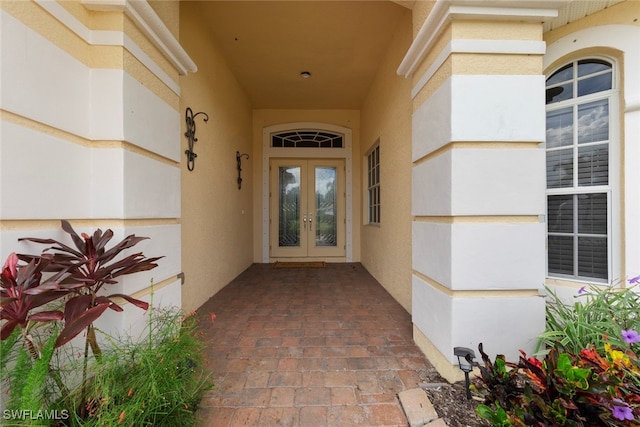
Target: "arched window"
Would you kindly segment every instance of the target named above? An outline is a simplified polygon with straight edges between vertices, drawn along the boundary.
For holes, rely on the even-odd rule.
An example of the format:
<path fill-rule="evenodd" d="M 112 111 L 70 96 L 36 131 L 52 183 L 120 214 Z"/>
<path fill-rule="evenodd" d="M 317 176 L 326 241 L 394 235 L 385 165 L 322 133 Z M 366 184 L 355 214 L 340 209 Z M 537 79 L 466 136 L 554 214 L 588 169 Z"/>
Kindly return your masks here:
<path fill-rule="evenodd" d="M 342 134 L 319 130 L 293 130 L 272 134 L 271 139 L 271 147 L 322 148 L 344 148 L 344 143 L 343 141 L 344 137 Z"/>
<path fill-rule="evenodd" d="M 612 135 L 617 135 L 613 128 L 617 123 L 611 119 L 613 110 L 616 109 L 614 67 L 610 61 L 598 58 L 589 58 L 574 61 L 553 72 L 546 81 L 546 154 L 547 198 L 547 272 L 550 277 L 574 279 L 599 282 L 605 282 L 611 279 L 612 196 L 613 186 L 611 161 L 613 144 Z"/>

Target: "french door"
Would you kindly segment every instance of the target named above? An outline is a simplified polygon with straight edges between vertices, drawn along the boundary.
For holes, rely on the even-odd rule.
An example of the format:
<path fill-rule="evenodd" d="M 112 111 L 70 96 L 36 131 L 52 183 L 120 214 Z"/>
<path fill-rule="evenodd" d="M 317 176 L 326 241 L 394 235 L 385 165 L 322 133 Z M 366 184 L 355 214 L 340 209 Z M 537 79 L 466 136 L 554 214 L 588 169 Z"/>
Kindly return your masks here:
<path fill-rule="evenodd" d="M 345 214 L 344 159 L 271 159 L 270 167 L 270 258 L 325 258 L 345 256 Z"/>

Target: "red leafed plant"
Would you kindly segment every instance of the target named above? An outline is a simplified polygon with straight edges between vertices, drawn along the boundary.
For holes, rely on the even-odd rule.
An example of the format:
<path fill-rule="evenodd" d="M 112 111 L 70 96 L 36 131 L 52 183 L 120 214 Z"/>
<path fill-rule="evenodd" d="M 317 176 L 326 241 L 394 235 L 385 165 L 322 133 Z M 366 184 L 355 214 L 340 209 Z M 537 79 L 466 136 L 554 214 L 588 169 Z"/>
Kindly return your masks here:
<path fill-rule="evenodd" d="M 51 262 L 44 267 L 43 271 L 59 273 L 67 272 L 66 277 L 60 281 L 60 286 L 69 286 L 73 295 L 66 301 L 64 311 L 64 327 L 57 338 L 56 347 L 62 346 L 86 329 L 88 338 L 93 350 L 97 351 L 92 325 L 108 308 L 119 312 L 123 310 L 118 303 L 118 299 L 123 299 L 145 310 L 149 307 L 147 303 L 124 294 L 98 295 L 102 288 L 106 285 L 116 284 L 118 277 L 125 275 L 152 269 L 157 266 L 156 261 L 162 257 L 147 258 L 140 252 L 117 259 L 121 252 L 148 238 L 129 235 L 109 249 L 105 248 L 114 235 L 110 229 L 103 232 L 99 228 L 90 236 L 84 233 L 78 235 L 69 223 L 63 219 L 61 228 L 70 235 L 75 248 L 53 239 L 23 238 L 18 240 L 54 245 L 44 250 L 47 256 L 51 255 Z M 19 259 L 30 263 L 43 258 L 45 255 L 37 256 L 20 254 Z"/>
<path fill-rule="evenodd" d="M 11 254 L 3 266 L 0 278 L 0 319 L 3 323 L 0 329 L 0 340 L 6 340 L 18 326 L 21 330 L 22 339 L 34 360 L 40 359 L 38 347 L 29 333 L 29 329 L 38 322 L 63 321 L 63 326 L 55 342 L 56 348 L 64 345 L 82 332 L 86 331 L 84 355 L 83 384 L 86 380 L 87 361 L 90 346 L 95 357 L 100 357 L 101 352 L 96 339 L 93 323 L 108 309 L 121 312 L 120 301 L 126 301 L 144 310 L 148 309 L 148 303 L 120 293 L 107 294 L 103 291 L 106 286 L 116 284 L 118 277 L 155 268 L 157 260 L 163 257 L 146 258 L 141 252 L 126 255 L 122 253 L 146 238 L 131 235 L 107 249 L 107 245 L 115 234 L 110 230 L 103 232 L 99 228 L 91 235 L 83 233 L 79 236 L 69 223 L 63 219 L 62 228 L 70 237 L 75 248 L 53 239 L 23 238 L 18 240 L 42 244 L 52 245 L 42 251 L 41 255 Z M 62 301 L 61 307 L 43 307 L 57 300 Z M 18 265 L 20 260 L 27 264 Z"/>
<path fill-rule="evenodd" d="M 148 237 L 138 237 L 132 234 L 110 248 L 106 247 L 113 237 L 113 231 L 97 229 L 91 236 L 87 234 L 78 235 L 68 221 L 62 220 L 62 229 L 70 236 L 75 248 L 53 239 L 43 239 L 28 237 L 19 240 L 43 244 L 53 245 L 43 250 L 41 255 L 11 254 L 3 266 L 0 278 L 0 320 L 4 321 L 0 330 L 0 340 L 6 340 L 17 326 L 21 328 L 23 338 L 33 357 L 37 359 L 37 351 L 29 335 L 29 328 L 36 322 L 45 322 L 64 319 L 64 325 L 56 340 L 56 347 L 62 346 L 86 329 L 85 359 L 88 355 L 89 344 L 97 357 L 100 353 L 92 323 L 109 308 L 116 311 L 124 311 L 118 302 L 124 300 L 145 310 L 150 306 L 145 302 L 120 293 L 105 295 L 100 292 L 105 285 L 114 285 L 119 277 L 157 267 L 156 261 L 163 257 L 147 258 L 140 252 L 123 256 L 123 251 L 134 246 Z M 36 310 L 60 298 L 65 298 L 63 310 Z M 27 265 L 18 265 L 18 260 L 25 261 Z M 49 273 L 47 278 L 43 280 L 43 273 Z"/>
<path fill-rule="evenodd" d="M 45 368 L 64 396 L 68 390 L 55 369 L 49 365 L 54 348 L 61 347 L 85 330 L 84 359 L 80 393 L 84 398 L 87 381 L 89 346 L 97 359 L 101 356 L 93 324 L 107 309 L 122 312 L 121 302 L 125 301 L 145 310 L 149 307 L 148 303 L 121 293 L 106 293 L 108 286 L 116 284 L 121 276 L 157 268 L 156 261 L 162 257 L 147 258 L 140 252 L 129 254 L 124 252 L 147 238 L 130 235 L 114 245 L 107 247 L 113 236 L 113 231 L 96 229 L 91 235 L 83 233 L 79 236 L 69 222 L 62 220 L 62 228 L 71 238 L 72 246 L 56 240 L 27 237 L 18 240 L 51 246 L 44 249 L 40 255 L 12 254 L 6 260 L 0 276 L 0 341 L 7 341 L 10 345 L 17 336 L 13 332 L 18 329 L 23 342 L 34 361 L 31 369 L 36 370 Z M 57 337 L 52 335 L 45 346 L 48 351 L 42 351 L 30 333 L 31 328 L 39 322 L 61 321 L 63 327 Z M 84 407 L 79 409 L 83 416 Z"/>
<path fill-rule="evenodd" d="M 18 255 L 11 253 L 5 263 L 0 274 L 0 320 L 5 321 L 0 328 L 0 339 L 4 340 L 8 338 L 17 326 L 22 329 L 22 336 L 32 355 L 38 352 L 29 337 L 29 328 L 36 322 L 43 322 L 63 319 L 63 313 L 58 310 L 52 310 L 33 312 L 32 311 L 62 297 L 74 287 L 61 285 L 56 281 L 66 274 L 64 270 L 42 282 L 42 272 L 51 262 L 51 256 L 44 256 L 33 260 L 23 266 L 18 266 Z"/>

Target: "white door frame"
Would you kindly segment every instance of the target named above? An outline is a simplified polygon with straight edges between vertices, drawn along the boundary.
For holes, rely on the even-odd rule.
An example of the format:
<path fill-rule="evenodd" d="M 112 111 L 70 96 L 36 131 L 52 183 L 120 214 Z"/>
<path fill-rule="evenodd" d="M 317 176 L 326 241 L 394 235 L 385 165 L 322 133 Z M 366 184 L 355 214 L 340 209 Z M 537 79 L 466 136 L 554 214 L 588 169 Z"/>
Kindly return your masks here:
<path fill-rule="evenodd" d="M 346 262 L 353 262 L 353 223 L 352 200 L 353 185 L 352 176 L 352 130 L 345 127 L 330 124 L 314 122 L 296 122 L 270 126 L 263 128 L 262 167 L 262 262 L 270 263 L 269 251 L 269 163 L 271 158 L 341 158 L 345 160 L 345 185 L 346 193 L 345 197 L 346 233 Z M 321 130 L 340 133 L 344 135 L 344 148 L 295 148 L 271 147 L 271 134 L 290 130 Z"/>

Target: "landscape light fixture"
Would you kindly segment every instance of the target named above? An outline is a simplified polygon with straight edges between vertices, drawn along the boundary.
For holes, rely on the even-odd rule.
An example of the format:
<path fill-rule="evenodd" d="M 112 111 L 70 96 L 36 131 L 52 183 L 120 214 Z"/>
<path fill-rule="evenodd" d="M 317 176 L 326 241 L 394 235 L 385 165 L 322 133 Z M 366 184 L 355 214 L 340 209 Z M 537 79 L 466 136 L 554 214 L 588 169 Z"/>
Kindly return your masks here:
<path fill-rule="evenodd" d="M 454 355 L 457 357 L 460 370 L 464 371 L 465 377 L 465 384 L 467 400 L 471 399 L 470 385 L 469 374 L 473 369 L 474 365 L 473 359 L 475 358 L 475 354 L 473 350 L 469 348 L 463 347 L 454 347 Z"/>

